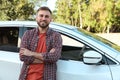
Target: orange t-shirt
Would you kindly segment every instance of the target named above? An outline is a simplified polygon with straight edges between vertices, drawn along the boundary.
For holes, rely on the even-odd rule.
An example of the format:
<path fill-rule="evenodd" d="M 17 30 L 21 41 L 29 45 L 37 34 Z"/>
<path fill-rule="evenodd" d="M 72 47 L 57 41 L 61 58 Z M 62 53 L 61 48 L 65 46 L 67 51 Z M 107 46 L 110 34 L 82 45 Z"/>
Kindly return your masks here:
<path fill-rule="evenodd" d="M 39 63 L 41 64 L 37 63 L 39 64 L 31 64 L 29 67 L 28 74 L 27 75 L 27 79 L 25 80 L 42 80 L 43 76 L 44 67 L 44 63 Z M 41 33 L 39 36 L 39 38 L 40 38 L 38 42 L 38 46 L 36 50 L 36 52 L 41 53 L 46 52 L 46 34 L 45 33 Z"/>

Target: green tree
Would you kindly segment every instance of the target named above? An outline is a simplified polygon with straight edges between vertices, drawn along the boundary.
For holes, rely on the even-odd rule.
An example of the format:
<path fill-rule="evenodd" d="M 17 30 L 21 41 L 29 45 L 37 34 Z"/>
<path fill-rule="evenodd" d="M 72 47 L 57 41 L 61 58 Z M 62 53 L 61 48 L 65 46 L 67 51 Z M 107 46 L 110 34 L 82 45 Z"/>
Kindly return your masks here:
<path fill-rule="evenodd" d="M 115 32 L 120 32 L 120 0 L 116 0 L 115 2 L 114 0 L 114 17 L 113 24 L 111 25 L 113 25 L 111 29 L 112 32 L 117 31 Z"/>
<path fill-rule="evenodd" d="M 0 0 L 0 7 L 1 5 L 0 10 L 0 15 L 1 13 L 0 19 L 3 20 L 28 20 L 30 17 L 31 16 L 34 14 L 34 4 L 29 2 L 28 0 Z"/>
<path fill-rule="evenodd" d="M 120 1 L 118 0 L 57 0 L 57 7 L 56 5 L 57 10 L 56 15 L 57 15 L 55 21 L 62 23 L 65 23 L 77 26 L 81 28 L 86 29 L 89 31 L 93 32 L 106 33 L 110 33 L 108 32 L 112 31 L 113 27 L 118 26 L 120 26 L 120 13 L 119 15 L 120 9 Z M 116 27 L 117 29 L 119 28 L 117 27 Z M 60 7 L 63 6 L 65 7 Z"/>
<path fill-rule="evenodd" d="M 113 6 L 112 0 L 89 0 L 89 2 L 87 2 L 88 4 L 87 6 L 83 6 L 84 8 L 82 12 L 83 24 L 84 27 L 82 27 L 90 31 L 95 32 L 109 32 L 109 30 L 111 26 L 113 18 L 113 12 L 112 14 Z"/>
<path fill-rule="evenodd" d="M 56 5 L 57 3 L 56 8 L 60 10 L 57 10 L 56 16 L 57 14 L 57 19 L 55 21 L 59 22 L 64 23 L 70 24 L 71 23 L 70 16 L 71 16 L 70 13 L 70 9 L 69 0 L 65 1 L 67 0 L 57 0 Z M 62 7 L 63 5 L 64 7 L 65 8 Z"/>

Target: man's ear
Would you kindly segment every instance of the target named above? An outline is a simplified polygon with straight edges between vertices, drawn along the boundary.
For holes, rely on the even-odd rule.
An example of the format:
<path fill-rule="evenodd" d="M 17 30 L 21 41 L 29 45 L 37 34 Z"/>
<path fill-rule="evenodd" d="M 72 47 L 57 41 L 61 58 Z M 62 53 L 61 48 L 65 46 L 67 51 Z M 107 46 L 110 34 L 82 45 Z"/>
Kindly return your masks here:
<path fill-rule="evenodd" d="M 55 19 L 51 19 L 51 22 L 55 21 L 53 20 Z"/>
<path fill-rule="evenodd" d="M 36 22 L 37 21 L 37 17 L 35 17 Z"/>

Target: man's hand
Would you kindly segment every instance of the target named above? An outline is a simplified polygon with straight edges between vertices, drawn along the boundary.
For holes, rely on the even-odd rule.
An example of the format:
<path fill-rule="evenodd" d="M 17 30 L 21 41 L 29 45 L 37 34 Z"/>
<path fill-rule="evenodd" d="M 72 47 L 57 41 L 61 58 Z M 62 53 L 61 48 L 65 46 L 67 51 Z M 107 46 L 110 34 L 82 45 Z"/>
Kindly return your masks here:
<path fill-rule="evenodd" d="M 55 49 L 56 48 L 52 48 L 50 51 L 50 53 L 54 53 Z"/>
<path fill-rule="evenodd" d="M 20 52 L 20 56 L 24 55 L 27 56 L 33 56 L 33 52 L 25 48 L 21 48 L 19 54 Z"/>

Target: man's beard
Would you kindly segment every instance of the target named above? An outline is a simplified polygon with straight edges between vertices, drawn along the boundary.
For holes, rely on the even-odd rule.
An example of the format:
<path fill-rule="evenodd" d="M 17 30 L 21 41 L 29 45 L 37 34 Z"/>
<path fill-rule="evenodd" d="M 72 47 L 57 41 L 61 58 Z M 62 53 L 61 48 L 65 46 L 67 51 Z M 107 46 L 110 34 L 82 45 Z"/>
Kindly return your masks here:
<path fill-rule="evenodd" d="M 47 28 L 49 24 L 44 21 L 40 22 L 38 22 L 36 23 L 40 26 L 39 27 L 43 28 Z"/>

